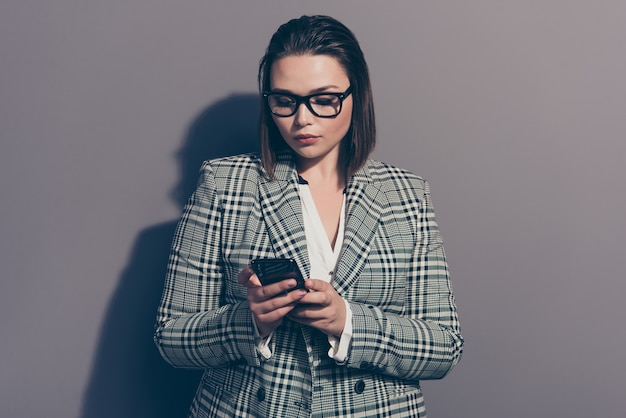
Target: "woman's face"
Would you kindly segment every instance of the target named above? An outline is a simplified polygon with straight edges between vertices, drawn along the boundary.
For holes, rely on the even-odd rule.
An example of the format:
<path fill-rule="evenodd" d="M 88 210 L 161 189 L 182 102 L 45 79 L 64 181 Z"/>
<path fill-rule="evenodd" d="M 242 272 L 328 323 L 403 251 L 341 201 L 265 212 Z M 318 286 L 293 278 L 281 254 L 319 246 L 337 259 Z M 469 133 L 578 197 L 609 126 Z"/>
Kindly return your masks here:
<path fill-rule="evenodd" d="M 338 165 L 340 144 L 347 133 L 351 124 L 353 102 L 350 94 L 343 102 L 341 111 L 336 117 L 330 118 L 316 117 L 302 102 L 298 107 L 295 114 L 287 117 L 280 117 L 273 115 L 273 119 L 284 140 L 296 154 L 299 168 L 304 168 L 323 162 Z M 303 96 L 319 93 L 344 93 L 350 85 L 348 77 L 344 69 L 335 58 L 325 55 L 295 55 L 282 58 L 273 63 L 270 73 L 270 87 L 271 91 Z"/>

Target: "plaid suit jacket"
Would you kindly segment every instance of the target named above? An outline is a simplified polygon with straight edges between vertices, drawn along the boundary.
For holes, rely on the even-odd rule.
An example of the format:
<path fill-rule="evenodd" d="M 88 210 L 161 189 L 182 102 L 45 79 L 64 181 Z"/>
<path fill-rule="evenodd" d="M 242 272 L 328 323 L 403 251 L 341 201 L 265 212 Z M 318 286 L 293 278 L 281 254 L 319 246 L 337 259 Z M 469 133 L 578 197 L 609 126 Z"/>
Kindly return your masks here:
<path fill-rule="evenodd" d="M 279 155 L 275 181 L 266 178 L 258 155 L 242 155 L 204 162 L 198 188 L 185 208 L 173 242 L 166 281 L 157 319 L 155 341 L 163 357 L 175 367 L 205 368 L 204 373 L 191 407 L 190 417 L 358 417 L 371 416 L 425 417 L 425 410 L 419 380 L 442 378 L 460 359 L 463 344 L 442 243 L 430 200 L 428 184 L 419 177 L 394 167 L 371 160 L 349 180 L 346 188 L 347 210 L 344 241 L 333 284 L 338 293 L 349 302 L 353 313 L 353 337 L 347 361 L 339 365 L 327 355 L 329 344 L 326 336 L 317 330 L 287 320 L 275 331 L 271 341 L 272 357 L 266 361 L 257 352 L 245 288 L 237 283 L 237 274 L 255 258 L 282 257 L 295 259 L 306 278 L 310 270 L 298 190 L 298 177 L 291 155 Z"/>

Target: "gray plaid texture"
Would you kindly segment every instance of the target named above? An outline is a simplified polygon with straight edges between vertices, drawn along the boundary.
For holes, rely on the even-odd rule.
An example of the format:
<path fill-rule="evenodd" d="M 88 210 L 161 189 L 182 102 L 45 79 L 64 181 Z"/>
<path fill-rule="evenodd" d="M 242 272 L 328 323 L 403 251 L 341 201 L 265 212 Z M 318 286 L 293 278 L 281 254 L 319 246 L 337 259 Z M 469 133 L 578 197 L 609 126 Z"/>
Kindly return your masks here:
<path fill-rule="evenodd" d="M 460 359 L 463 343 L 441 238 L 431 203 L 428 184 L 422 179 L 403 170 L 371 160 L 350 179 L 346 188 L 347 208 L 345 236 L 333 286 L 350 303 L 353 314 L 353 337 L 347 361 L 340 365 L 327 356 L 328 340 L 321 332 L 286 320 L 275 332 L 271 341 L 272 357 L 266 361 L 257 353 L 245 288 L 237 283 L 237 274 L 255 258 L 282 257 L 295 259 L 306 278 L 310 270 L 298 191 L 298 179 L 293 159 L 288 153 L 280 155 L 275 180 L 266 179 L 258 155 L 249 154 L 208 161 L 203 164 L 198 188 L 185 208 L 173 242 L 166 281 L 157 319 L 155 341 L 163 357 L 175 367 L 206 369 L 191 407 L 190 417 L 426 417 L 419 380 L 442 378 Z"/>

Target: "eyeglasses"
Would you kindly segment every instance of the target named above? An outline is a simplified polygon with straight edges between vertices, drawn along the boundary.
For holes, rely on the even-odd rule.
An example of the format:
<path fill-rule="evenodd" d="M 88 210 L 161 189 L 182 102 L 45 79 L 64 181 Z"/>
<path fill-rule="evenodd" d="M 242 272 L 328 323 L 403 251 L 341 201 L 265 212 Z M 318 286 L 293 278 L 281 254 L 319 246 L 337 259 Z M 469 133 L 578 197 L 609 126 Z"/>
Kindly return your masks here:
<path fill-rule="evenodd" d="M 304 103 L 313 115 L 322 118 L 329 118 L 336 117 L 342 111 L 342 103 L 351 93 L 351 86 L 343 93 L 322 93 L 305 96 L 300 96 L 287 93 L 277 92 L 267 92 L 263 93 L 263 97 L 265 97 L 271 113 L 279 117 L 288 117 L 295 114 L 301 103 Z"/>

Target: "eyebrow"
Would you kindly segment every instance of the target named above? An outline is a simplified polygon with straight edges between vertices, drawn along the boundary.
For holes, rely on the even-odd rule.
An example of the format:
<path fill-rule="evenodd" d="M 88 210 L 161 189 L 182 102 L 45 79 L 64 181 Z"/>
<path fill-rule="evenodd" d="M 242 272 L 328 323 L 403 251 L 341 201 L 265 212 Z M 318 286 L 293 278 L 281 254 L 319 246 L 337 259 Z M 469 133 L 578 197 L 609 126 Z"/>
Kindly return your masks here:
<path fill-rule="evenodd" d="M 327 85 L 315 89 L 310 91 L 305 96 L 321 93 L 326 92 L 330 90 L 341 90 L 341 88 L 335 85 Z M 292 95 L 297 95 L 291 91 L 286 89 L 281 89 L 275 88 L 270 90 L 273 92 L 280 93 L 284 93 Z"/>

